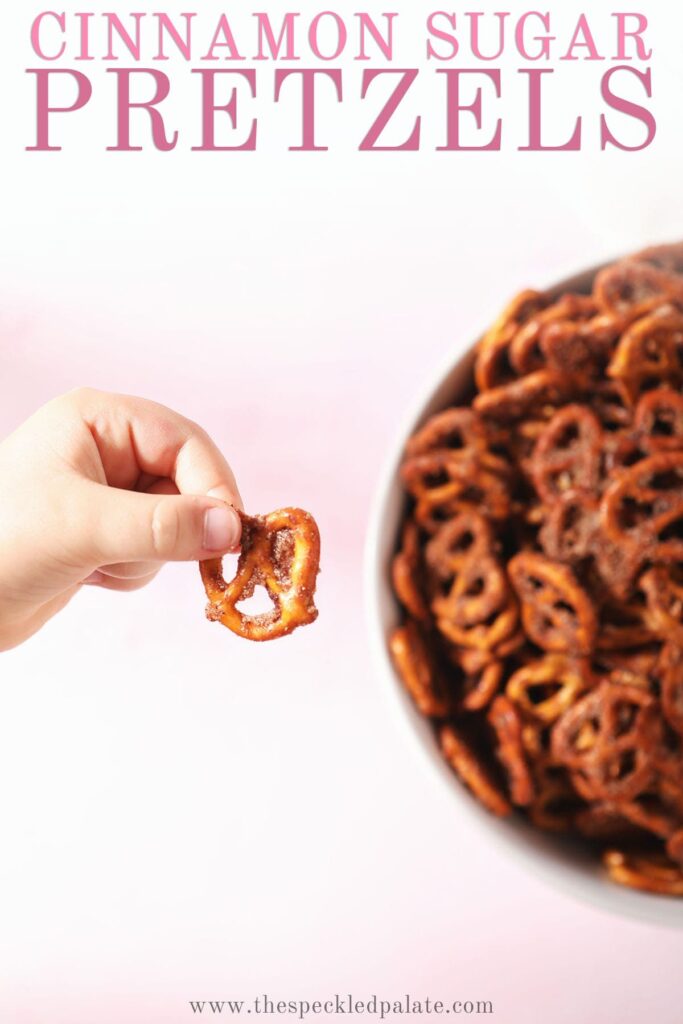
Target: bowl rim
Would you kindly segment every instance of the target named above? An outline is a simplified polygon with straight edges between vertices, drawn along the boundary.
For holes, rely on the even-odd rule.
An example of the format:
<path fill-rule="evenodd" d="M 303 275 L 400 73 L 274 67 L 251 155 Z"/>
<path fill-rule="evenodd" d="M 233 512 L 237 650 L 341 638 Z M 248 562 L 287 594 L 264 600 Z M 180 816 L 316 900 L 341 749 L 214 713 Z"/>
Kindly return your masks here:
<path fill-rule="evenodd" d="M 450 793 L 476 827 L 500 840 L 501 847 L 515 855 L 525 868 L 553 887 L 593 907 L 651 925 L 672 928 L 683 928 L 683 900 L 620 887 L 608 880 L 605 871 L 587 851 L 574 848 L 568 838 L 551 837 L 518 818 L 499 819 L 487 812 L 469 793 L 446 764 L 438 749 L 430 723 L 420 715 L 398 678 L 388 651 L 387 636 L 389 627 L 398 620 L 399 608 L 389 582 L 389 559 L 396 546 L 403 496 L 398 477 L 398 470 L 407 440 L 429 415 L 441 408 L 458 375 L 464 375 L 471 365 L 474 348 L 483 331 L 475 335 L 473 342 L 448 353 L 425 379 L 416 397 L 401 420 L 384 459 L 372 500 L 366 536 L 363 564 L 365 616 L 373 666 L 383 681 L 399 730 L 410 735 L 410 743 L 426 772 L 439 775 Z M 599 269 L 615 262 L 610 260 L 573 274 L 543 289 L 554 298 L 567 291 L 587 291 Z"/>

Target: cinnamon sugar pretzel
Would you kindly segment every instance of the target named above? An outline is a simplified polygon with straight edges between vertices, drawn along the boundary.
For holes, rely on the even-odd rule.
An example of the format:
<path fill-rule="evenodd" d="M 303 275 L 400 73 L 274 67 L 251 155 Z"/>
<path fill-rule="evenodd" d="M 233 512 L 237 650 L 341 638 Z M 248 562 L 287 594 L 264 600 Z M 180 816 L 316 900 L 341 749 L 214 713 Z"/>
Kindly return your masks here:
<path fill-rule="evenodd" d="M 590 294 L 549 295 L 528 289 L 513 299 L 478 345 L 472 373 L 470 404 L 445 408 L 425 422 L 409 441 L 401 474 L 408 498 L 401 544 L 393 565 L 393 582 L 406 619 L 390 641 L 403 680 L 421 712 L 432 719 L 446 760 L 472 793 L 493 813 L 506 816 L 514 806 L 535 827 L 572 833 L 602 847 L 607 877 L 622 885 L 672 896 L 683 896 L 683 245 L 654 247 L 603 269 L 595 277 Z"/>

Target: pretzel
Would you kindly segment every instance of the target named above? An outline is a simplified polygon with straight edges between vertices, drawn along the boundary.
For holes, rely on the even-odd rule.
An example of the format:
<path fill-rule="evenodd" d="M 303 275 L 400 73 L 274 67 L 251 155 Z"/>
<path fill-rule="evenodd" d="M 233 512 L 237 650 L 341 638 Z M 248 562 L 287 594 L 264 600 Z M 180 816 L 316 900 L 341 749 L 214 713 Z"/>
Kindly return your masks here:
<path fill-rule="evenodd" d="M 659 452 L 640 461 L 617 477 L 607 488 L 601 502 L 601 526 L 607 538 L 639 552 L 641 560 L 668 562 L 683 560 L 683 539 L 676 533 L 683 518 L 683 451 Z"/>
<path fill-rule="evenodd" d="M 592 671 L 595 678 L 606 677 L 612 682 L 632 686 L 637 686 L 647 692 L 651 689 L 653 679 L 658 674 L 661 654 L 659 646 L 651 644 L 640 648 L 599 650 L 594 655 Z"/>
<path fill-rule="evenodd" d="M 649 791 L 647 790 L 631 800 L 621 800 L 615 805 L 625 821 L 645 832 L 650 833 L 662 839 L 668 839 L 675 831 L 679 820 L 679 816 L 668 801 L 663 798 L 658 786 L 654 784 Z"/>
<path fill-rule="evenodd" d="M 681 828 L 669 838 L 666 848 L 667 853 L 669 857 L 683 867 L 683 828 Z"/>
<path fill-rule="evenodd" d="M 526 717 L 523 721 L 521 735 L 522 745 L 530 763 L 536 771 L 545 766 L 551 765 L 550 751 L 550 738 L 552 721 L 550 724 L 538 718 L 533 718 Z"/>
<path fill-rule="evenodd" d="M 622 261 L 600 271 L 595 278 L 593 293 L 598 307 L 609 313 L 634 316 L 647 312 L 655 305 L 670 301 L 680 301 L 683 297 L 683 282 L 679 275 L 668 272 L 646 262 L 635 259 Z"/>
<path fill-rule="evenodd" d="M 502 815 L 514 810 L 537 828 L 570 835 L 606 853 L 610 875 L 627 885 L 683 895 L 683 243 L 649 249 L 598 272 L 590 289 L 553 296 L 525 290 L 512 301 L 478 344 L 464 403 L 436 410 L 407 443 L 401 476 L 407 495 L 401 540 L 392 565 L 392 580 L 403 621 L 389 641 L 400 677 L 423 714 L 434 722 L 442 751 L 463 782 L 491 812 Z"/>
<path fill-rule="evenodd" d="M 630 406 L 626 403 L 623 393 L 615 381 L 607 379 L 600 379 L 594 382 L 591 391 L 591 407 L 598 417 L 605 431 L 618 431 L 628 427 L 631 421 L 632 412 Z"/>
<path fill-rule="evenodd" d="M 603 682 L 599 687 L 581 698 L 559 718 L 552 730 L 551 750 L 555 761 L 569 768 L 574 786 L 585 799 L 630 800 L 646 789 L 653 776 L 654 714 L 655 703 L 653 697 L 638 688 Z"/>
<path fill-rule="evenodd" d="M 471 508 L 458 513 L 450 520 L 441 526 L 425 547 L 425 560 L 433 578 L 442 584 L 452 579 L 472 557 L 477 558 L 493 550 L 493 533 L 487 520 L 478 512 Z"/>
<path fill-rule="evenodd" d="M 621 805 L 607 802 L 597 802 L 583 808 L 575 815 L 573 823 L 577 830 L 584 836 L 593 840 L 616 842 L 633 841 L 643 834 L 639 827 L 628 820 L 621 811 Z"/>
<path fill-rule="evenodd" d="M 476 643 L 477 639 L 483 634 L 477 632 L 477 626 L 472 630 L 472 634 L 464 633 L 465 640 L 470 640 L 470 646 L 454 640 L 446 643 L 449 659 L 461 667 L 466 676 L 465 685 L 466 694 L 472 689 L 479 690 L 480 686 L 489 694 L 489 700 L 493 695 L 488 689 L 491 672 L 484 681 L 483 671 L 492 664 L 500 664 L 500 672 L 496 673 L 499 683 L 502 678 L 504 659 L 516 653 L 525 643 L 525 636 L 519 629 L 510 635 L 498 640 L 494 635 L 496 630 L 494 621 L 489 639 L 495 642 Z M 489 702 L 487 698 L 482 706 Z"/>
<path fill-rule="evenodd" d="M 411 438 L 406 447 L 406 456 L 409 458 L 434 451 L 449 450 L 484 450 L 487 445 L 487 433 L 482 420 L 469 408 L 452 408 L 432 416 L 422 428 Z"/>
<path fill-rule="evenodd" d="M 596 487 L 600 469 L 600 458 L 602 442 L 602 431 L 597 417 L 588 409 L 579 405 L 568 405 L 556 412 L 537 441 L 532 457 L 531 471 L 536 490 L 543 501 L 551 503 L 569 491 L 579 489 L 590 492 Z"/>
<path fill-rule="evenodd" d="M 657 791 L 656 785 L 651 791 L 647 791 L 630 801 L 605 802 L 591 805 L 596 812 L 592 821 L 586 812 L 577 817 L 577 825 L 583 833 L 588 835 L 592 824 L 594 828 L 594 834 L 601 830 L 603 839 L 620 840 L 643 841 L 646 836 L 655 837 L 665 842 L 668 851 L 670 846 L 677 847 L 672 841 L 681 825 L 681 817 L 679 811 Z M 601 808 L 606 819 L 611 815 L 613 827 L 610 836 L 607 822 L 603 821 L 604 829 L 600 830 L 600 813 Z"/>
<path fill-rule="evenodd" d="M 299 509 L 286 508 L 263 516 L 248 516 L 240 513 L 242 524 L 242 543 L 235 578 L 227 584 L 223 577 L 221 558 L 200 562 L 201 574 L 209 601 L 205 614 L 210 621 L 219 621 L 233 632 L 247 639 L 261 641 L 274 639 L 287 635 L 300 626 L 313 622 L 319 615 L 313 601 L 319 568 L 320 540 L 317 525 L 310 514 Z M 238 608 L 239 603 L 251 597 L 257 586 L 264 586 L 273 604 L 272 611 L 250 616 Z"/>
<path fill-rule="evenodd" d="M 490 652 L 509 638 L 517 626 L 518 616 L 516 603 L 512 597 L 505 573 L 496 558 L 490 552 L 492 541 L 490 526 L 483 517 L 472 511 L 465 511 L 458 514 L 437 532 L 426 546 L 426 561 L 431 574 L 432 599 L 431 607 L 437 627 L 448 640 L 464 647 Z"/>
<path fill-rule="evenodd" d="M 465 711 L 476 712 L 488 706 L 497 692 L 503 676 L 503 665 L 500 660 L 492 659 L 472 675 L 466 677 L 463 686 L 462 706 Z"/>
<path fill-rule="evenodd" d="M 483 391 L 501 384 L 509 377 L 508 356 L 509 345 L 516 332 L 523 324 L 546 304 L 547 300 L 542 293 L 530 290 L 521 293 L 512 300 L 478 345 L 474 373 L 476 383 L 479 390 Z"/>
<path fill-rule="evenodd" d="M 419 529 L 413 520 L 407 520 L 404 526 L 401 550 L 395 555 L 392 565 L 392 579 L 394 590 L 402 604 L 414 619 L 423 622 L 427 620 L 429 613 L 423 594 L 423 586 L 421 566 L 421 549 L 419 539 Z"/>
<path fill-rule="evenodd" d="M 496 754 L 504 768 L 508 778 L 511 803 L 521 806 L 531 803 L 534 795 L 533 781 L 527 764 L 522 739 L 522 720 L 514 705 L 505 695 L 500 695 L 495 698 L 488 711 L 487 718 L 496 735 Z"/>
<path fill-rule="evenodd" d="M 468 628 L 483 624 L 488 624 L 493 616 L 510 606 L 510 594 L 506 576 L 501 566 L 492 555 L 471 556 L 456 574 L 449 592 L 444 596 L 437 596 L 432 603 L 432 609 L 438 623 L 447 623 L 456 627 Z M 509 635 L 516 624 L 516 609 L 513 605 L 512 619 L 505 635 Z"/>
<path fill-rule="evenodd" d="M 609 651 L 641 648 L 656 639 L 649 625 L 646 610 L 635 597 L 628 601 L 617 602 L 609 599 L 603 602 L 600 611 L 600 628 L 595 648 L 600 651 Z"/>
<path fill-rule="evenodd" d="M 607 369 L 607 375 L 619 383 L 628 403 L 636 403 L 644 387 L 652 388 L 653 383 L 660 386 L 664 384 L 673 385 L 679 384 L 683 379 L 680 351 L 683 344 L 683 314 L 665 307 L 635 321 L 622 336 Z"/>
<path fill-rule="evenodd" d="M 671 726 L 666 717 L 666 709 L 663 708 L 664 716 L 658 723 L 658 733 L 652 753 L 652 759 L 656 774 L 656 788 L 658 797 L 668 806 L 674 809 L 677 815 L 683 820 L 683 737 Z"/>
<path fill-rule="evenodd" d="M 435 533 L 444 520 L 460 511 L 470 509 L 482 509 L 494 519 L 507 517 L 510 509 L 509 489 L 505 481 L 509 471 L 504 461 L 488 453 L 474 455 L 457 453 L 444 449 L 409 458 L 403 465 L 402 476 L 407 489 L 417 500 L 415 519 L 426 532 Z"/>
<path fill-rule="evenodd" d="M 593 538 L 592 551 L 593 564 L 598 578 L 595 583 L 596 591 L 602 592 L 606 590 L 615 601 L 629 602 L 633 596 L 638 574 L 642 568 L 642 551 L 638 545 L 613 539 L 604 532 L 601 510 L 598 514 L 598 529 Z"/>
<path fill-rule="evenodd" d="M 645 393 L 640 399 L 634 413 L 634 427 L 642 447 L 649 453 L 665 450 L 683 449 L 683 395 L 667 386 Z"/>
<path fill-rule="evenodd" d="M 674 896 L 683 896 L 683 870 L 666 858 L 652 854 L 647 856 L 629 854 L 616 850 L 607 850 L 603 855 L 603 863 L 611 880 L 621 885 L 656 894 Z"/>
<path fill-rule="evenodd" d="M 641 432 L 634 429 L 623 429 L 604 436 L 602 457 L 603 465 L 603 476 L 599 490 L 603 490 L 607 479 L 617 479 L 624 471 L 647 457 L 651 452 L 644 448 L 645 437 Z M 632 427 L 630 416 L 627 424 Z"/>
<path fill-rule="evenodd" d="M 415 624 L 409 621 L 405 625 L 394 630 L 390 637 L 389 646 L 393 659 L 400 677 L 420 712 L 428 718 L 444 718 L 449 712 L 449 702 L 432 656 L 421 633 Z"/>
<path fill-rule="evenodd" d="M 549 324 L 542 332 L 539 345 L 543 359 L 543 365 L 552 371 L 570 375 L 584 387 L 588 386 L 589 380 L 597 375 L 604 358 L 603 353 L 608 350 L 618 335 L 618 329 L 612 318 L 595 316 L 589 320 L 580 320 L 575 322 L 561 321 Z"/>
<path fill-rule="evenodd" d="M 591 316 L 596 310 L 595 303 L 591 297 L 570 293 L 563 296 L 551 305 L 535 313 L 518 328 L 509 345 L 509 357 L 511 365 L 518 374 L 522 375 L 544 368 L 548 354 L 546 340 L 555 328 L 565 326 L 568 320 L 582 320 Z M 551 368 L 560 369 L 560 364 Z"/>
<path fill-rule="evenodd" d="M 551 765 L 542 762 L 537 768 L 534 774 L 534 784 L 535 790 L 533 798 L 527 809 L 531 821 L 536 828 L 553 833 L 565 833 L 572 829 L 580 802 L 563 773 Z"/>
<path fill-rule="evenodd" d="M 593 554 L 598 544 L 597 538 L 599 527 L 599 508 L 597 500 L 585 491 L 574 489 L 568 490 L 555 500 L 545 513 L 539 535 L 539 540 L 544 552 L 550 559 L 571 564 L 580 562 Z"/>
<path fill-rule="evenodd" d="M 673 274 L 680 276 L 683 272 L 683 243 L 669 243 L 660 245 L 647 247 L 634 255 L 630 260 L 640 263 L 647 263 Z"/>
<path fill-rule="evenodd" d="M 673 729 L 683 736 L 683 652 L 677 644 L 668 643 L 663 647 L 660 663 L 661 702 L 664 715 Z"/>
<path fill-rule="evenodd" d="M 547 409 L 540 409 L 538 418 L 530 416 L 513 424 L 507 424 L 507 450 L 512 461 L 518 463 L 528 475 L 527 465 L 539 436 L 543 431 L 547 423 Z M 541 414 L 546 418 L 540 418 Z"/>
<path fill-rule="evenodd" d="M 574 381 L 565 374 L 543 368 L 511 382 L 479 393 L 473 401 L 473 408 L 482 416 L 506 422 L 522 417 L 535 408 L 554 407 L 574 391 L 576 386 Z"/>
<path fill-rule="evenodd" d="M 683 644 L 683 582 L 676 578 L 669 569 L 663 566 L 656 566 L 643 573 L 638 584 L 646 596 L 646 607 L 643 614 L 644 619 L 653 634 L 662 639 L 675 639 L 677 643 Z"/>
<path fill-rule="evenodd" d="M 553 722 L 565 711 L 573 705 L 579 694 L 585 691 L 590 681 L 587 677 L 587 669 L 572 662 L 563 655 L 549 654 L 538 661 L 529 663 L 518 669 L 508 681 L 505 692 L 508 698 L 531 718 L 546 723 Z"/>
<path fill-rule="evenodd" d="M 476 755 L 471 745 L 451 726 L 444 726 L 439 733 L 439 737 L 442 751 L 448 763 L 465 784 L 487 809 L 497 816 L 508 816 L 511 812 L 511 806 L 500 788 L 494 781 L 490 772 Z"/>
<path fill-rule="evenodd" d="M 513 598 L 509 597 L 504 604 L 492 614 L 491 621 L 476 622 L 459 624 L 451 619 L 448 607 L 444 613 L 438 615 L 436 621 L 438 629 L 451 642 L 464 648 L 472 648 L 493 657 L 499 650 L 514 634 L 518 621 L 518 610 Z"/>
<path fill-rule="evenodd" d="M 594 645 L 597 626 L 595 612 L 588 596 L 579 584 L 569 568 L 532 552 L 521 552 L 513 557 L 508 565 L 508 574 L 521 602 L 522 621 L 527 634 L 535 644 L 547 651 L 589 654 Z"/>

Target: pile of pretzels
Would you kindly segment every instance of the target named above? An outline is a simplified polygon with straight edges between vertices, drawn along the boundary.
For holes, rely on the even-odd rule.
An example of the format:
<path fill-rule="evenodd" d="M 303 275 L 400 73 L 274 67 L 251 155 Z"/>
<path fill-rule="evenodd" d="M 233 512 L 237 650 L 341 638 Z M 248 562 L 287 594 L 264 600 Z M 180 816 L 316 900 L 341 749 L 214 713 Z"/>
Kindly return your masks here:
<path fill-rule="evenodd" d="M 646 891 L 683 897 L 683 244 L 649 249 L 599 271 L 590 294 L 522 292 L 507 308 L 478 345 L 467 403 L 438 412 L 409 440 L 400 473 L 409 501 L 391 576 L 404 616 L 388 641 L 397 670 L 419 711 L 432 720 L 445 758 L 472 793 L 495 815 L 522 813 L 539 829 L 578 834 L 599 851 L 610 879 Z"/>

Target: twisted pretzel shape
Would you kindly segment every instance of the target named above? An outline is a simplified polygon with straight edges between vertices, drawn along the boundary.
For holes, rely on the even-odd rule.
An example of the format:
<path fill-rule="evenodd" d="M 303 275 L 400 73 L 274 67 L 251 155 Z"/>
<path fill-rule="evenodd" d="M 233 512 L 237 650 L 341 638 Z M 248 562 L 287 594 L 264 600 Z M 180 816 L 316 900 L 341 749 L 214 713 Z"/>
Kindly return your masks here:
<path fill-rule="evenodd" d="M 320 540 L 317 524 L 309 513 L 295 508 L 286 508 L 263 516 L 248 516 L 240 513 L 243 528 L 241 551 L 234 580 L 226 583 L 222 570 L 222 558 L 210 559 L 200 563 L 201 576 L 209 599 L 206 614 L 209 621 L 219 621 L 237 635 L 253 641 L 273 640 L 289 634 L 298 627 L 313 622 L 319 615 L 313 600 L 319 570 Z M 239 603 L 251 597 L 257 586 L 264 586 L 274 606 L 271 611 L 250 616 L 238 608 Z"/>

